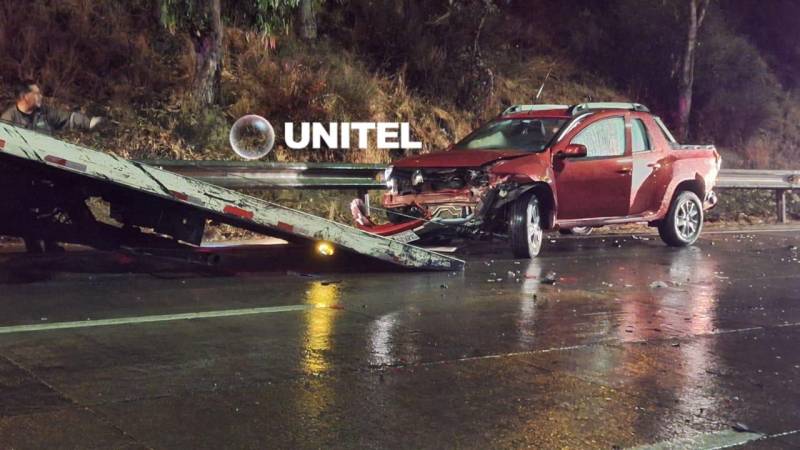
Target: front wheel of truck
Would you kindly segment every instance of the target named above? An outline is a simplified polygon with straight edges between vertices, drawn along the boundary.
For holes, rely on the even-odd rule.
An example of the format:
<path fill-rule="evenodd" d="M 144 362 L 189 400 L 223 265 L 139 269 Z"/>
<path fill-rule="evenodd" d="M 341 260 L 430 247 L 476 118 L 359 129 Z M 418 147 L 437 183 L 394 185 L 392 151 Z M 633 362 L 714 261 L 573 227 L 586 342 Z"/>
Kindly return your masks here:
<path fill-rule="evenodd" d="M 667 216 L 662 220 L 658 226 L 659 234 L 661 238 L 667 245 L 675 247 L 683 247 L 691 245 L 698 239 L 703 225 L 703 208 L 702 203 L 697 195 L 691 191 L 685 191 L 677 195 L 670 206 Z"/>
<path fill-rule="evenodd" d="M 543 240 L 542 215 L 542 211 L 538 197 L 532 192 L 528 192 L 515 201 L 511 206 L 509 218 L 509 238 L 512 251 L 515 257 L 522 258 L 532 258 L 538 255 L 541 249 Z"/>

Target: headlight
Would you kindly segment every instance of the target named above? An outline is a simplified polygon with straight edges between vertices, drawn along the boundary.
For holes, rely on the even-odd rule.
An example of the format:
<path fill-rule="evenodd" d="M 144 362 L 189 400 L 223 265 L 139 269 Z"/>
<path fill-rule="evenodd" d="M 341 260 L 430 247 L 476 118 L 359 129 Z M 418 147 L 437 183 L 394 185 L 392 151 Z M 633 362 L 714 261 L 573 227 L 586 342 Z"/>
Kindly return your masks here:
<path fill-rule="evenodd" d="M 395 180 L 393 179 L 392 178 L 393 168 L 394 167 L 390 166 L 385 169 L 384 168 L 383 176 L 383 180 L 386 186 L 389 190 L 393 190 L 395 188 L 396 184 Z"/>
<path fill-rule="evenodd" d="M 423 175 L 421 170 L 417 170 L 413 173 L 411 181 L 413 186 L 415 186 L 423 184 L 424 180 Z"/>

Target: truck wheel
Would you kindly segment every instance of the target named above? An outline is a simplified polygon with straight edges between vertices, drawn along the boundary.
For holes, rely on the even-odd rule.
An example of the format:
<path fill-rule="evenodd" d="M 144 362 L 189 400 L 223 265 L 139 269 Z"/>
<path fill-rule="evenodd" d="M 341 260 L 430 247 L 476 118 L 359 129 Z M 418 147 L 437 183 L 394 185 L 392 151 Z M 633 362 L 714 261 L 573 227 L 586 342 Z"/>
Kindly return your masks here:
<path fill-rule="evenodd" d="M 696 194 L 690 191 L 685 191 L 677 195 L 670 206 L 667 216 L 661 222 L 658 227 L 660 237 L 668 246 L 681 247 L 688 246 L 694 243 L 698 238 L 702 229 L 703 223 L 703 214 L 702 203 Z"/>
<path fill-rule="evenodd" d="M 514 202 L 511 206 L 509 225 L 509 235 L 511 248 L 515 257 L 522 258 L 531 258 L 537 256 L 540 251 L 543 240 L 542 218 L 539 199 L 532 191 L 525 194 Z"/>
<path fill-rule="evenodd" d="M 584 227 L 575 227 L 563 229 L 559 229 L 559 233 L 563 235 L 572 235 L 587 236 L 591 234 L 593 230 L 593 227 L 586 226 Z"/>

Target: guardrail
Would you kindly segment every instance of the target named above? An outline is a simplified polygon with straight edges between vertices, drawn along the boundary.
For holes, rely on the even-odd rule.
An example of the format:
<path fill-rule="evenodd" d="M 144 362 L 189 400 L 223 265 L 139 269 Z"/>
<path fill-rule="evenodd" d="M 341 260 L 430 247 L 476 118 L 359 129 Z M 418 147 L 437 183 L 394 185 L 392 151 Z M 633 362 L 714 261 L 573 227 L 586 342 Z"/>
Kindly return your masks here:
<path fill-rule="evenodd" d="M 171 160 L 149 160 L 141 162 L 183 175 L 228 188 L 237 189 L 281 189 L 290 188 L 313 189 L 349 189 L 362 190 L 383 188 L 385 185 L 377 179 L 377 174 L 382 173 L 386 166 L 374 164 L 319 163 L 279 163 L 252 161 L 248 162 L 232 161 L 193 161 Z"/>
<path fill-rule="evenodd" d="M 723 169 L 720 172 L 715 189 L 763 189 L 775 191 L 776 214 L 779 223 L 787 223 L 786 204 L 786 193 L 794 189 L 800 189 L 800 171 L 780 170 L 753 170 L 731 169 Z"/>
<path fill-rule="evenodd" d="M 350 189 L 362 191 L 373 189 L 383 189 L 384 185 L 377 177 L 387 167 L 379 164 L 316 163 L 281 163 L 259 162 L 152 160 L 142 162 L 184 175 L 192 177 L 228 188 L 239 189 L 281 189 L 290 188 L 313 189 Z M 786 222 L 786 193 L 794 189 L 800 189 L 800 171 L 782 170 L 752 170 L 724 169 L 720 172 L 715 189 L 746 189 L 775 190 L 776 212 L 779 222 Z"/>

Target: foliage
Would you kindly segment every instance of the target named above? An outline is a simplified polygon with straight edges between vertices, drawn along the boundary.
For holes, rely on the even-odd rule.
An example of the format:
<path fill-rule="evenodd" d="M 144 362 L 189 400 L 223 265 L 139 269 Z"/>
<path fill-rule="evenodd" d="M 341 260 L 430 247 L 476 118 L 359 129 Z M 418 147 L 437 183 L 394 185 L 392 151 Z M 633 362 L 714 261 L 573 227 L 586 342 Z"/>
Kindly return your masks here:
<path fill-rule="evenodd" d="M 481 59 L 479 43 L 487 17 L 493 17 L 498 10 L 493 2 L 485 0 L 432 0 L 424 2 L 409 0 L 348 0 L 343 6 L 329 7 L 324 22 L 324 31 L 349 48 L 365 56 L 373 69 L 400 79 L 410 88 L 425 95 L 448 98 L 463 107 L 475 106 L 475 97 L 481 89 L 481 84 L 488 84 Z"/>
<path fill-rule="evenodd" d="M 198 67 L 191 36 L 208 25 L 203 2 L 186 0 L 61 1 L 33 0 L 0 3 L 0 100 L 9 102 L 11 82 L 25 78 L 38 78 L 53 102 L 86 108 L 111 117 L 120 126 L 105 136 L 78 137 L 128 156 L 195 157 L 229 157 L 225 134 L 231 122 L 246 112 L 257 112 L 280 124 L 286 120 L 408 120 L 427 151 L 442 148 L 510 103 L 533 101 L 546 74 L 551 73 L 539 102 L 569 103 L 592 100 L 635 100 L 645 103 L 669 122 L 676 106 L 677 70 L 685 49 L 687 2 L 683 0 L 572 0 L 568 2 L 538 0 L 315 0 L 319 38 L 313 43 L 297 42 L 290 34 L 299 0 L 221 0 L 225 28 L 221 104 L 202 112 L 186 109 L 184 92 Z M 800 5 L 794 0 L 716 0 L 702 28 L 697 58 L 691 141 L 715 143 L 726 151 L 726 164 L 795 167 L 800 154 L 800 28 L 794 26 Z M 282 150 L 275 156 L 288 159 L 334 159 L 385 160 L 394 155 L 372 150 L 368 152 L 289 153 Z"/>
<path fill-rule="evenodd" d="M 230 23 L 239 26 L 252 27 L 266 34 L 279 34 L 289 28 L 291 16 L 301 0 L 251 0 L 247 1 L 229 0 L 223 0 L 221 5 L 224 19 Z M 190 26 L 198 27 L 207 26 L 209 18 L 207 15 L 208 9 L 201 6 L 203 2 L 199 2 L 195 0 L 160 0 L 163 24 L 172 29 Z"/>
<path fill-rule="evenodd" d="M 695 107 L 693 113 L 693 127 L 696 136 L 726 146 L 742 145 L 762 133 L 780 116 L 780 85 L 757 49 L 744 38 L 733 33 L 721 17 L 713 11 L 702 33 L 696 69 L 695 92 Z"/>
<path fill-rule="evenodd" d="M 41 83 L 47 94 L 67 102 L 104 101 L 123 99 L 128 102 L 146 101 L 149 95 L 162 93 L 180 82 L 169 69 L 168 61 L 181 51 L 181 43 L 137 26 L 148 13 L 138 3 L 94 2 L 83 0 L 67 0 L 56 2 L 37 1 L 1 2 L 0 10 L 0 78 L 8 83 L 23 79 L 32 79 Z"/>
<path fill-rule="evenodd" d="M 800 2 L 793 0 L 725 0 L 718 3 L 721 11 L 729 22 L 736 33 L 744 37 L 756 47 L 771 69 L 785 86 L 791 89 L 800 88 L 800 28 L 797 21 L 800 16 Z"/>

